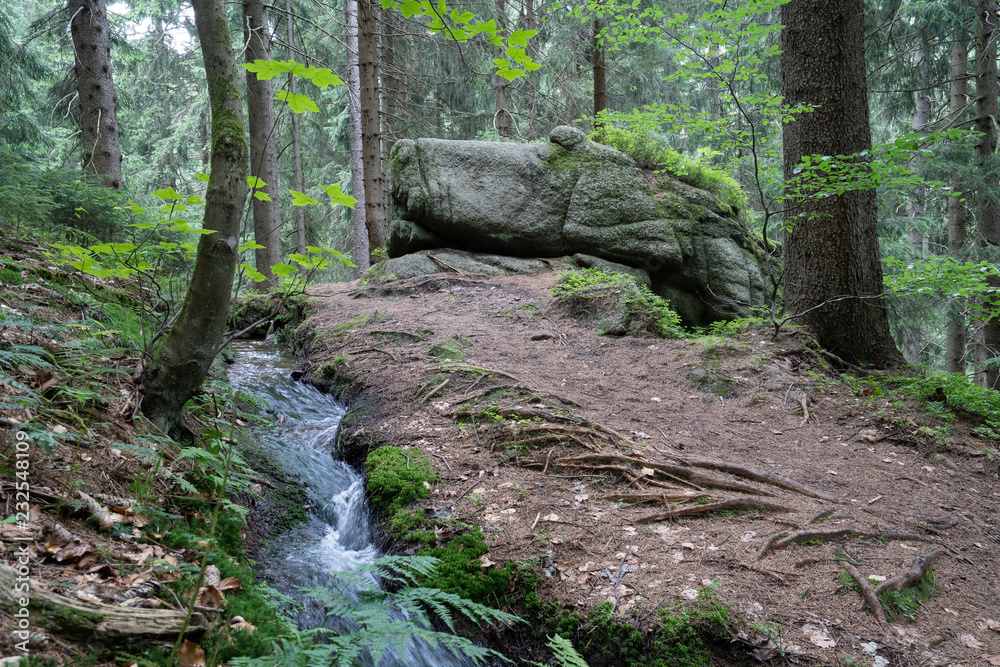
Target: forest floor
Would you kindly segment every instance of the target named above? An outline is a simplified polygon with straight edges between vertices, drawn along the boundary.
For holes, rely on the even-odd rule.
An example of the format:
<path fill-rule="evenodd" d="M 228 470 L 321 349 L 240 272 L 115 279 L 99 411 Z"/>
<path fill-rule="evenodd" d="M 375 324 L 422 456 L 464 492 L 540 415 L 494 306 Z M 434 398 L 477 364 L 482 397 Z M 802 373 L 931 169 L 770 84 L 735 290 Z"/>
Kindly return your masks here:
<path fill-rule="evenodd" d="M 497 567 L 509 561 L 530 564 L 543 574 L 542 594 L 587 617 L 604 600 L 645 628 L 659 606 L 692 599 L 708 586 L 738 619 L 731 632 L 758 660 L 813 664 L 899 665 L 1000 664 L 1000 490 L 996 444 L 970 434 L 972 424 L 935 418 L 925 403 L 900 401 L 884 391 L 880 374 L 842 375 L 793 331 L 773 339 L 764 328 L 684 340 L 599 336 L 592 325 L 561 312 L 551 293 L 558 271 L 494 278 L 452 274 L 376 287 L 340 284 L 311 288 L 314 312 L 304 326 L 306 370 L 354 380 L 355 404 L 371 414 L 346 429 L 348 438 L 374 433 L 380 443 L 425 451 L 439 478 L 422 506 L 429 514 L 482 527 L 490 548 L 483 567 Z M 847 561 L 871 587 L 911 570 L 919 581 L 921 556 L 931 554 L 934 595 L 902 598 L 897 619 L 880 626 L 844 570 Z"/>

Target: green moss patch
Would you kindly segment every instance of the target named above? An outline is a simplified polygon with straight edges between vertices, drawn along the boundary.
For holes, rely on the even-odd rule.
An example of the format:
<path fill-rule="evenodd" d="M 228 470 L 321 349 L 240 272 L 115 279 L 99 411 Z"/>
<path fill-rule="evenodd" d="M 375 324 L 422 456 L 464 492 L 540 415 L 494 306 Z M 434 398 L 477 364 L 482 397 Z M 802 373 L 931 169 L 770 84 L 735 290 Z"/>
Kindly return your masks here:
<path fill-rule="evenodd" d="M 435 480 L 436 476 L 425 454 L 418 450 L 404 450 L 391 446 L 382 446 L 371 452 L 365 460 L 365 468 L 367 479 L 366 488 L 370 503 L 375 511 L 391 520 L 400 510 L 412 503 L 427 497 L 430 489 L 430 483 Z"/>

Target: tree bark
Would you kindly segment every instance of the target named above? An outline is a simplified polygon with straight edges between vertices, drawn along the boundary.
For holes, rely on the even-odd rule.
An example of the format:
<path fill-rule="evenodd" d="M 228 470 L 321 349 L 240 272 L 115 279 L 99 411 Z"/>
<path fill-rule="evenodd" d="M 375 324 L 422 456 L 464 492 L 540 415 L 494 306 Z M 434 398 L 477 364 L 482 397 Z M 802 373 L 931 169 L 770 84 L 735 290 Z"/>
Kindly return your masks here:
<path fill-rule="evenodd" d="M 793 224 L 785 239 L 786 266 L 783 278 L 786 310 L 802 316 L 796 320 L 813 330 L 822 346 L 851 363 L 885 368 L 902 363 L 902 358 L 891 337 L 886 309 L 878 297 L 884 291 L 878 244 L 875 191 L 853 191 L 834 197 L 796 202 L 788 221 Z M 791 181 L 803 155 L 849 155 L 871 148 L 864 54 L 863 0 L 793 0 L 781 8 L 782 87 L 786 105 L 816 104 L 818 108 L 783 126 L 785 179 Z"/>
<path fill-rule="evenodd" d="M 493 121 L 493 125 L 500 137 L 507 138 L 513 138 L 512 123 L 512 118 L 510 110 L 510 95 L 509 91 L 510 81 L 503 77 L 494 75 L 494 87 L 495 109 Z M 505 27 L 506 4 L 505 0 L 494 0 L 498 26 L 502 31 Z M 504 50 L 501 46 L 499 57 L 505 57 Z"/>
<path fill-rule="evenodd" d="M 594 115 L 596 120 L 599 113 L 607 109 L 606 78 L 606 69 L 603 49 L 600 42 L 600 33 L 603 27 L 600 20 L 595 19 L 593 24 L 592 53 L 594 107 Z M 601 126 L 599 122 L 595 121 L 595 126 Z"/>
<path fill-rule="evenodd" d="M 255 262 L 257 270 L 268 279 L 260 286 L 271 290 L 277 287 L 277 280 L 270 268 L 281 262 L 281 223 L 278 192 L 278 175 L 274 95 L 271 80 L 258 80 L 255 74 L 247 75 L 247 102 L 250 143 L 250 173 L 265 183 L 256 190 L 266 194 L 267 198 L 263 199 L 253 196 L 252 203 L 255 242 L 265 247 L 255 249 Z M 247 62 L 270 59 L 270 34 L 271 28 L 267 9 L 263 0 L 243 0 L 243 23 Z"/>
<path fill-rule="evenodd" d="M 539 137 L 538 124 L 538 85 L 537 76 L 532 72 L 527 72 L 528 101 L 528 139 L 533 141 Z M 535 30 L 535 9 L 533 0 L 525 0 L 526 29 Z M 534 41 L 529 41 L 528 48 L 528 55 L 534 59 L 537 54 L 537 49 Z"/>
<path fill-rule="evenodd" d="M 291 125 L 293 160 L 294 188 L 300 192 L 305 192 L 304 179 L 302 167 L 299 123 L 298 115 L 293 113 L 291 117 Z M 306 254 L 306 225 L 305 208 L 301 206 L 293 207 L 296 225 L 296 247 L 299 254 Z M 294 46 L 294 38 L 291 0 L 285 0 L 286 22 L 286 34 L 289 59 L 295 59 Z M 296 77 L 289 74 L 289 89 L 293 96 L 297 93 Z"/>
<path fill-rule="evenodd" d="M 358 54 L 358 0 L 346 0 L 348 67 L 348 91 L 350 138 L 350 155 L 352 195 L 357 201 L 352 212 L 352 235 L 353 241 L 352 252 L 353 260 L 356 265 L 356 275 L 359 276 L 370 267 L 369 233 L 366 223 L 366 205 L 360 97 L 360 78 Z"/>
<path fill-rule="evenodd" d="M 921 229 L 926 214 L 925 197 L 925 189 L 922 185 L 914 188 L 911 200 L 907 202 L 907 215 L 913 222 L 909 231 L 907 240 L 911 247 L 914 258 L 919 259 L 924 255 L 924 235 Z M 904 328 L 903 355 L 906 362 L 912 364 L 919 364 L 921 360 L 922 344 L 922 313 L 910 297 L 909 307 L 905 309 L 906 321 Z M 915 132 L 922 132 L 930 122 L 931 100 L 925 89 L 913 92 L 914 114 L 911 121 L 911 129 Z M 927 43 L 923 34 L 918 34 L 916 38 L 914 66 L 917 71 L 917 80 L 920 85 L 927 85 L 930 81 Z M 921 164 L 919 156 L 910 159 L 910 168 L 915 173 L 919 173 Z"/>
<path fill-rule="evenodd" d="M 955 34 L 951 53 L 952 79 L 950 86 L 950 122 L 955 123 L 963 112 L 968 100 L 968 55 L 967 36 L 964 29 L 958 28 Z M 962 309 L 961 301 L 954 299 L 949 301 L 946 343 L 946 371 L 952 373 L 964 373 L 966 368 L 966 324 Z M 948 221 L 948 253 L 954 258 L 959 259 L 964 255 L 967 237 L 965 203 L 956 197 L 949 197 L 947 205 Z M 949 184 L 955 192 L 960 190 L 959 177 L 952 175 L 949 180 Z"/>
<path fill-rule="evenodd" d="M 142 376 L 143 397 L 141 406 L 144 414 L 167 433 L 173 429 L 185 404 L 199 388 L 222 340 L 228 316 L 232 284 L 238 257 L 237 251 L 241 219 L 247 192 L 248 145 L 246 140 L 240 84 L 223 0 L 192 0 L 205 68 L 211 108 L 211 168 L 206 197 L 203 226 L 214 233 L 201 235 L 189 287 L 181 311 L 154 358 Z"/>
<path fill-rule="evenodd" d="M 105 177 L 105 184 L 112 189 L 122 189 L 122 160 L 117 113 L 117 100 L 112 75 L 109 34 L 106 4 L 105 0 L 69 0 L 70 28 L 74 48 L 77 85 L 83 148 L 83 166 L 86 171 Z"/>
<path fill-rule="evenodd" d="M 999 86 L 997 79 L 997 0 L 979 0 L 977 7 L 978 20 L 976 34 L 976 68 L 977 96 L 975 129 L 981 133 L 977 146 L 978 164 L 984 183 L 976 195 L 977 229 L 980 239 L 981 258 L 991 262 L 997 262 L 997 247 L 1000 243 L 1000 207 L 995 194 L 1000 187 L 1000 177 L 994 157 L 998 143 L 998 127 L 997 123 Z M 989 361 L 1000 356 L 1000 318 L 992 317 L 977 326 L 975 346 L 975 375 L 977 383 L 986 388 L 997 388 L 998 373 L 997 362 Z M 1000 287 L 1000 281 L 991 278 L 991 287 Z"/>
<path fill-rule="evenodd" d="M 388 222 L 385 181 L 381 160 L 381 129 L 378 63 L 377 19 L 379 6 L 376 0 L 358 0 L 358 49 L 362 151 L 365 198 L 365 217 L 368 235 L 369 253 L 372 262 L 377 260 L 371 253 L 385 246 Z"/>

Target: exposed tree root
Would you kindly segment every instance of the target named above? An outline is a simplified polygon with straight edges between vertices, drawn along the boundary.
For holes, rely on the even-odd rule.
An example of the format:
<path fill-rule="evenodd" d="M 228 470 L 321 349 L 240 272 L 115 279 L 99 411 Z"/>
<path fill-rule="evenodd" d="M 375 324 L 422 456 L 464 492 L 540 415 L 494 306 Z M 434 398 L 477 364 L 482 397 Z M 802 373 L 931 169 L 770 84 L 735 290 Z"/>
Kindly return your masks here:
<path fill-rule="evenodd" d="M 677 461 L 685 465 L 724 472 L 741 477 L 805 495 L 822 500 L 835 501 L 832 497 L 814 490 L 788 478 L 747 467 L 726 462 L 703 459 L 681 458 L 677 457 Z"/>
<path fill-rule="evenodd" d="M 758 555 L 758 559 L 762 558 L 771 550 L 776 550 L 792 545 L 812 541 L 825 542 L 848 538 L 865 538 L 904 541 L 920 541 L 929 542 L 934 541 L 928 536 L 909 533 L 887 532 L 869 532 L 848 528 L 839 529 L 814 529 L 797 531 L 778 540 L 766 544 L 761 549 Z"/>
<path fill-rule="evenodd" d="M 682 502 L 695 499 L 704 495 L 673 487 L 673 492 L 650 492 L 627 494 L 613 494 L 602 497 L 602 500 L 616 502 L 623 502 L 631 504 L 638 504 L 650 502 L 662 502 L 665 504 L 672 502 Z"/>
<path fill-rule="evenodd" d="M 606 436 L 615 444 L 627 441 L 626 438 L 613 429 L 580 416 L 568 415 L 561 415 L 539 409 L 516 406 L 509 408 L 501 408 L 496 411 L 499 415 L 509 418 L 532 419 L 538 418 L 551 423 L 572 424 L 592 429 Z"/>
<path fill-rule="evenodd" d="M 885 626 L 887 623 L 884 612 L 875 590 L 871 586 L 866 577 L 861 574 L 854 565 L 846 561 L 841 561 L 842 565 L 859 587 L 861 594 L 873 612 L 880 625 Z"/>
<path fill-rule="evenodd" d="M 940 557 L 944 553 L 944 549 L 938 549 L 926 554 L 922 554 L 917 556 L 908 570 L 879 584 L 875 591 L 878 594 L 888 590 L 900 590 L 906 587 L 920 582 L 923 578 L 928 570 Z"/>
<path fill-rule="evenodd" d="M 548 398 L 557 400 L 565 405 L 581 408 L 580 404 L 568 398 L 548 392 L 542 392 L 520 384 L 505 384 L 503 385 L 495 385 L 479 391 L 473 394 L 471 393 L 464 396 L 453 401 L 454 405 L 459 405 L 485 398 L 494 392 L 507 390 L 524 394 L 529 397 Z M 458 412 L 458 408 L 451 410 L 450 414 L 453 415 Z M 473 382 L 473 385 L 469 387 L 469 391 L 477 384 Z"/>
<path fill-rule="evenodd" d="M 692 505 L 674 509 L 666 513 L 660 513 L 636 519 L 636 523 L 645 524 L 671 519 L 675 517 L 686 516 L 721 510 L 763 510 L 775 512 L 794 512 L 799 510 L 786 505 L 748 497 L 736 497 L 717 502 L 700 505 Z"/>

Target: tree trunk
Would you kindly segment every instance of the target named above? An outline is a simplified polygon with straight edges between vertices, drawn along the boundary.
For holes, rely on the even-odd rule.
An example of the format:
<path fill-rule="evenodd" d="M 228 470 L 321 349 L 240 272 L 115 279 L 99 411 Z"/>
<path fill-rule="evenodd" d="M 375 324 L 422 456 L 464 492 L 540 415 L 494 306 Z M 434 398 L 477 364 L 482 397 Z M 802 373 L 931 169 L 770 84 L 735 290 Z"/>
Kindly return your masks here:
<path fill-rule="evenodd" d="M 378 58 L 377 21 L 379 5 L 377 0 L 358 0 L 358 48 L 362 150 L 365 198 L 365 213 L 371 261 L 376 261 L 372 253 L 385 246 L 388 222 L 385 181 L 381 159 L 381 131 Z"/>
<path fill-rule="evenodd" d="M 538 85 L 537 76 L 532 72 L 528 72 L 527 77 L 528 99 L 528 139 L 532 141 L 536 140 L 539 136 L 538 125 Z M 535 30 L 535 12 L 533 0 L 525 0 L 526 29 L 531 30 Z M 528 55 L 534 59 L 537 54 L 537 50 L 534 41 L 529 41 L 528 48 Z"/>
<path fill-rule="evenodd" d="M 822 200 L 799 201 L 789 220 L 795 224 L 785 239 L 786 266 L 783 278 L 786 310 L 802 316 L 796 321 L 814 330 L 822 346 L 849 362 L 884 368 L 903 362 L 891 337 L 885 305 L 877 297 L 884 291 L 878 244 L 875 191 L 854 191 Z M 784 125 L 784 173 L 789 182 L 804 155 L 849 155 L 871 148 L 864 54 L 863 0 L 793 0 L 781 8 L 783 56 L 781 66 L 783 95 L 788 105 L 818 104 L 816 111 L 799 115 L 797 121 Z"/>
<path fill-rule="evenodd" d="M 951 54 L 952 76 L 953 81 L 950 85 L 950 122 L 955 123 L 964 110 L 968 99 L 968 50 L 965 30 L 959 27 L 955 34 Z M 949 300 L 946 345 L 946 371 L 952 373 L 964 373 L 966 366 L 966 325 L 960 300 Z M 949 197 L 947 205 L 948 221 L 948 249 L 951 256 L 959 260 L 964 254 L 967 236 L 965 203 L 956 197 Z M 960 190 L 959 177 L 952 175 L 949 180 L 949 184 L 955 192 Z"/>
<path fill-rule="evenodd" d="M 203 226 L 214 233 L 200 236 L 194 268 L 182 309 L 154 358 L 142 376 L 143 396 L 141 407 L 145 415 L 165 432 L 172 431 L 185 404 L 200 387 L 217 352 L 228 318 L 232 284 L 238 257 L 237 250 L 242 214 L 246 200 L 248 148 L 245 132 L 240 84 L 223 0 L 192 0 L 203 57 L 211 107 L 211 168 L 206 197 Z"/>
<path fill-rule="evenodd" d="M 352 212 L 352 225 L 353 241 L 352 254 L 358 277 L 370 267 L 369 233 L 366 223 L 366 205 L 360 98 L 360 77 L 358 55 L 358 0 L 346 0 L 348 64 L 348 93 L 350 136 L 350 155 L 352 195 L 357 201 Z"/>
<path fill-rule="evenodd" d="M 606 69 L 603 49 L 600 42 L 600 33 L 603 27 L 600 20 L 595 19 L 593 25 L 592 52 L 593 84 L 595 127 L 601 124 L 596 119 L 599 113 L 607 108 L 606 83 Z"/>
<path fill-rule="evenodd" d="M 291 126 L 293 159 L 294 189 L 300 192 L 305 192 L 304 179 L 302 170 L 300 136 L 298 114 L 292 113 L 291 118 Z M 299 254 L 306 254 L 306 228 L 305 207 L 293 206 L 296 225 L 296 247 Z M 294 38 L 291 0 L 285 0 L 286 22 L 286 34 L 289 59 L 295 59 L 294 46 Z M 293 96 L 297 93 L 296 77 L 289 74 L 289 89 Z"/>
<path fill-rule="evenodd" d="M 713 75 L 707 79 L 709 88 L 711 108 L 710 114 L 711 120 L 721 120 L 723 111 L 721 95 L 722 83 L 717 77 Z M 719 61 L 720 53 L 719 45 L 712 43 L 709 48 L 709 63 L 706 63 L 706 69 L 708 73 L 713 73 Z"/>
<path fill-rule="evenodd" d="M 510 95 L 509 91 L 510 81 L 503 77 L 494 75 L 495 111 L 493 119 L 493 125 L 500 137 L 507 138 L 513 138 L 512 123 L 512 118 L 510 110 Z M 495 0 L 495 7 L 497 18 L 497 25 L 499 29 L 504 30 L 505 26 L 506 7 L 505 0 Z M 499 57 L 505 57 L 505 51 L 501 46 Z"/>
<path fill-rule="evenodd" d="M 107 187 L 119 190 L 122 186 L 122 160 L 117 113 L 117 98 L 113 84 L 106 0 L 69 0 L 70 26 L 74 49 L 78 97 L 81 112 L 80 116 L 84 169 L 92 174 L 104 176 Z"/>
<path fill-rule="evenodd" d="M 907 239 L 912 249 L 912 255 L 916 260 L 924 256 L 924 235 L 921 230 L 926 212 L 924 186 L 918 186 L 913 190 L 912 198 L 907 204 L 907 215 L 913 221 Z M 912 364 L 919 364 L 921 359 L 922 343 L 922 312 L 910 298 L 910 307 L 906 309 L 906 322 L 904 328 L 903 356 L 906 362 Z M 931 100 L 924 89 L 913 92 L 914 112 L 910 128 L 915 132 L 922 132 L 930 122 Z M 930 83 L 927 42 L 922 34 L 918 34 L 916 38 L 914 66 L 917 72 L 917 81 L 921 86 Z M 913 157 L 910 161 L 910 168 L 915 173 L 920 173 L 920 157 Z"/>
<path fill-rule="evenodd" d="M 256 267 L 268 280 L 260 286 L 271 290 L 277 287 L 277 280 L 270 268 L 281 262 L 281 221 L 280 217 L 274 100 L 273 88 L 270 80 L 260 80 L 254 75 L 248 75 L 247 80 L 247 102 L 250 143 L 250 173 L 265 183 L 255 191 L 266 193 L 266 198 L 253 197 L 254 241 L 264 247 L 255 249 Z M 263 0 L 243 0 L 243 23 L 247 62 L 270 59 L 270 25 L 268 13 Z"/>
<path fill-rule="evenodd" d="M 994 158 L 998 143 L 998 128 L 997 123 L 999 86 L 997 79 L 997 0 L 979 0 L 977 7 L 978 20 L 976 34 L 976 68 L 977 96 L 975 129 L 981 133 L 977 146 L 978 165 L 984 182 L 976 196 L 977 224 L 981 247 L 981 259 L 996 263 L 997 247 L 1000 243 L 1000 205 L 996 198 L 1000 183 L 1000 178 Z M 997 362 L 991 361 L 1000 355 L 1000 318 L 992 317 L 978 326 L 975 349 L 976 382 L 984 387 L 997 388 L 998 371 Z M 991 287 L 1000 287 L 1000 280 L 990 279 Z"/>

